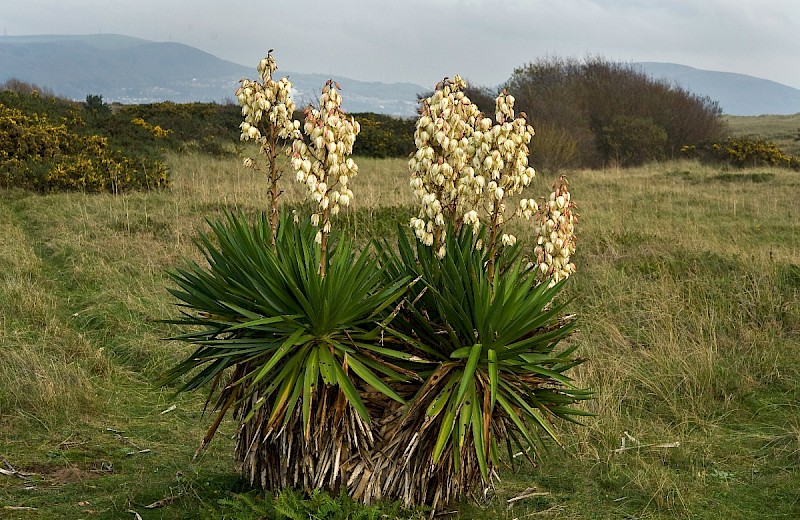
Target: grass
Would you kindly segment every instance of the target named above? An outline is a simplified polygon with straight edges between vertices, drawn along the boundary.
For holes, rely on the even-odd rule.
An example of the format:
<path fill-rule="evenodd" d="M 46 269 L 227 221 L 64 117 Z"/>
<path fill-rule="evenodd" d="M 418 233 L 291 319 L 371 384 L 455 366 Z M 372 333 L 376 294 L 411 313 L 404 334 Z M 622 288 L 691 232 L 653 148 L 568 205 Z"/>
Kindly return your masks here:
<path fill-rule="evenodd" d="M 458 518 L 797 518 L 800 512 L 800 243 L 800 174 L 763 168 L 731 173 L 685 161 L 627 170 L 582 171 L 569 174 L 581 217 L 577 261 L 579 272 L 567 286 L 581 319 L 579 351 L 591 359 L 574 373 L 581 384 L 596 389 L 598 398 L 586 406 L 598 415 L 581 428 L 559 424 L 567 449 L 554 448 L 533 467 L 521 462 L 504 472 L 496 489 L 458 506 Z M 250 518 L 316 514 L 322 518 L 426 517 L 427 512 L 404 512 L 392 505 L 363 509 L 340 498 L 302 497 L 288 492 L 272 498 L 249 491 L 232 464 L 234 423 L 226 421 L 207 453 L 195 463 L 190 460 L 210 420 L 202 415 L 203 394 L 171 397 L 171 391 L 152 384 L 165 368 L 187 354 L 187 346 L 161 340 L 176 331 L 154 320 L 175 314 L 164 271 L 198 256 L 191 239 L 206 226 L 204 219 L 233 208 L 253 213 L 266 207 L 266 182 L 234 161 L 195 155 L 172 155 L 174 186 L 170 192 L 118 196 L 73 194 L 35 195 L 15 190 L 0 192 L 0 469 L 0 518 L 135 518 L 134 511 L 144 518 Z M 360 242 L 390 233 L 413 213 L 404 161 L 360 159 L 354 209 L 341 215 L 340 225 L 355 233 Z M 287 180 L 283 202 L 300 208 L 301 193 Z M 537 178 L 535 192 L 542 195 L 553 179 Z M 531 235 L 520 223 L 511 223 L 520 239 Z"/>

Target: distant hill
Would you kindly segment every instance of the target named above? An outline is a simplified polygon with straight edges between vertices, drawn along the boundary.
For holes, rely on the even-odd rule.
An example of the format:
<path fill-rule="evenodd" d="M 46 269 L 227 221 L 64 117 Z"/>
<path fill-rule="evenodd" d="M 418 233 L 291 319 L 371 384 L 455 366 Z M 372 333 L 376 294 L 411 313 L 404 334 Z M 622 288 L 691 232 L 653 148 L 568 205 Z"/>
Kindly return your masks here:
<path fill-rule="evenodd" d="M 665 80 L 672 84 L 678 85 L 693 93 L 708 97 L 718 102 L 725 113 L 731 115 L 752 116 L 768 114 L 785 115 L 800 113 L 800 90 L 772 81 L 738 73 L 709 71 L 671 63 L 642 62 L 633 64 L 652 78 Z"/>
<path fill-rule="evenodd" d="M 255 78 L 255 65 L 249 67 L 223 60 L 193 47 L 173 42 L 156 42 L 114 34 L 100 34 L 83 36 L 62 36 L 56 35 L 0 37 L 0 82 L 14 78 L 52 89 L 57 95 L 81 101 L 89 94 L 99 94 L 108 102 L 145 103 L 169 100 L 177 102 L 204 101 L 222 102 L 233 99 L 239 80 L 244 77 Z M 410 83 L 365 82 L 343 77 L 333 77 L 343 86 L 344 108 L 351 112 L 372 112 L 391 115 L 410 116 L 416 114 L 417 94 L 425 91 L 424 87 Z M 295 87 L 295 102 L 300 107 L 316 100 L 322 87 L 329 76 L 287 72 L 279 69 L 277 74 L 289 76 Z"/>
<path fill-rule="evenodd" d="M 108 102 L 145 103 L 168 100 L 178 102 L 205 101 L 223 102 L 232 99 L 241 77 L 255 78 L 255 66 L 246 66 L 223 60 L 196 48 L 175 42 L 156 42 L 116 34 L 79 35 L 0 36 L 0 82 L 14 78 L 52 89 L 58 95 L 81 101 L 89 94 L 100 94 Z M 642 62 L 633 64 L 651 77 L 663 80 L 719 102 L 724 112 L 730 115 L 791 114 L 800 113 L 800 90 L 771 81 L 742 74 L 708 71 L 671 63 Z M 390 115 L 411 116 L 416 113 L 417 95 L 430 89 L 411 83 L 366 82 L 338 76 L 333 76 L 344 88 L 344 107 L 351 112 L 372 112 Z M 328 76 L 278 70 L 279 76 L 288 75 L 296 88 L 295 99 L 298 107 L 315 101 Z"/>

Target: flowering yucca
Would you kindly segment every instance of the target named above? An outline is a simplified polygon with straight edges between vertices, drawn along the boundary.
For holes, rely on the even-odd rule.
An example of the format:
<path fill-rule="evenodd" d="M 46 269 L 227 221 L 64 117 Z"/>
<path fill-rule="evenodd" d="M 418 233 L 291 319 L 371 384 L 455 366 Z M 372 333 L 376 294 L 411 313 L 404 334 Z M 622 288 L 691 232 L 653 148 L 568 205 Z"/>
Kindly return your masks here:
<path fill-rule="evenodd" d="M 300 137 L 300 122 L 292 119 L 295 108 L 291 95 L 292 83 L 285 77 L 276 81 L 271 77 L 277 68 L 277 64 L 270 50 L 267 56 L 259 62 L 258 69 L 261 81 L 241 80 L 241 85 L 236 92 L 237 99 L 242 108 L 243 121 L 240 125 L 242 141 L 252 140 L 261 144 L 260 153 L 267 157 L 268 165 L 267 175 L 270 183 L 272 242 L 274 246 L 278 220 L 277 200 L 280 194 L 278 183 L 282 173 L 278 167 L 276 161 L 283 140 Z M 260 171 L 258 163 L 248 156 L 243 163 L 245 167 Z"/>
<path fill-rule="evenodd" d="M 515 118 L 514 107 L 515 99 L 504 90 L 496 99 L 496 124 L 489 118 L 481 118 L 472 136 L 476 152 L 473 161 L 474 176 L 466 175 L 460 181 L 459 191 L 470 197 L 475 197 L 474 204 L 489 220 L 490 227 L 487 247 L 490 255 L 488 268 L 490 278 L 494 277 L 495 253 L 499 241 L 503 246 L 513 246 L 516 242 L 516 236 L 509 234 L 499 234 L 500 229 L 506 220 L 506 200 L 510 195 L 521 193 L 529 185 L 535 174 L 534 169 L 528 166 L 528 144 L 534 134 L 533 128 L 528 124 L 523 114 Z M 528 217 L 537 209 L 535 201 L 522 199 L 518 213 Z M 473 222 L 473 230 L 477 232 L 480 214 L 473 209 L 466 217 Z"/>
<path fill-rule="evenodd" d="M 385 422 L 378 438 L 386 440 L 355 485 L 356 497 L 384 494 L 403 499 L 407 503 L 426 503 L 436 507 L 482 486 L 490 486 L 500 463 L 499 447 L 506 444 L 510 461 L 517 450 L 532 458 L 542 447 L 542 436 L 558 440 L 552 419 L 586 414 L 569 406 L 590 397 L 591 393 L 575 387 L 565 372 L 584 361 L 572 355 L 576 347 L 556 348 L 558 342 L 573 333 L 574 316 L 561 314 L 566 304 L 554 301 L 563 284 L 556 283 L 575 268 L 568 260 L 574 249 L 574 218 L 565 179 L 559 181 L 549 203 L 539 206 L 535 199 L 523 198 L 515 208 L 506 208 L 508 197 L 522 193 L 536 174 L 528 164 L 529 144 L 534 133 L 524 114 L 514 115 L 514 98 L 504 90 L 496 99 L 495 120 L 483 116 L 464 94 L 465 85 L 459 76 L 439 84 L 431 97 L 423 100 L 415 134 L 417 151 L 409 162 L 412 189 L 422 208 L 410 222 L 417 239 L 415 249 L 400 232 L 396 249 L 384 246 L 382 262 L 387 273 L 420 278 L 425 290 L 413 289 L 393 323 L 429 367 L 416 372 L 426 379 L 397 420 Z M 551 245 L 542 238 L 542 252 L 559 245 L 564 251 L 543 254 L 544 271 L 526 268 L 514 235 L 502 231 L 504 226 L 514 215 L 544 223 L 544 229 L 554 232 Z M 549 276 L 552 283 L 541 283 Z"/>
<path fill-rule="evenodd" d="M 296 173 L 296 179 L 307 188 L 309 197 L 317 204 L 311 219 L 312 224 L 320 228 L 315 240 L 326 250 L 327 237 L 331 228 L 330 217 L 337 214 L 342 206 L 349 206 L 354 194 L 349 188 L 349 181 L 358 174 L 358 168 L 354 160 L 350 158 L 356 138 L 360 130 L 360 125 L 353 117 L 348 118 L 341 106 L 342 100 L 338 83 L 328 80 L 325 85 L 319 100 L 319 108 L 307 107 L 305 111 L 304 134 L 308 142 L 298 139 L 293 142 L 291 164 Z"/>
<path fill-rule="evenodd" d="M 506 221 L 506 198 L 520 192 L 530 183 L 536 172 L 528 164 L 528 145 L 534 133 L 523 114 L 515 118 L 514 107 L 515 98 L 504 91 L 496 100 L 496 121 L 483 116 L 464 93 L 465 83 L 457 74 L 452 81 L 446 79 L 440 83 L 432 96 L 424 100 L 415 133 L 416 152 L 409 161 L 411 184 L 416 200 L 422 204 L 418 216 L 411 219 L 411 225 L 418 239 L 424 244 L 436 247 L 439 258 L 445 255 L 446 221 L 452 222 L 457 231 L 465 224 L 470 225 L 477 234 L 483 219 L 488 219 L 491 229 L 486 246 L 493 253 L 499 243 L 510 246 L 516 243 L 516 236 L 498 233 L 501 225 Z M 523 199 L 518 213 L 530 218 L 537 208 L 534 200 Z M 490 271 L 494 264 L 490 260 Z"/>
<path fill-rule="evenodd" d="M 303 124 L 282 122 L 275 135 L 294 138 L 289 164 L 315 204 L 310 221 L 294 226 L 285 213 L 273 247 L 266 247 L 266 217 L 252 227 L 239 215 L 230 215 L 227 222 L 212 223 L 212 233 L 198 240 L 209 265 L 176 271 L 171 276 L 180 288 L 172 291 L 187 311 L 175 323 L 193 327 L 176 338 L 197 344 L 197 350 L 167 374 L 167 383 L 187 378 L 183 391 L 211 384 L 219 413 L 200 447 L 206 446 L 229 407 L 240 422 L 235 453 L 246 477 L 264 487 L 345 490 L 356 500 L 398 499 L 408 505 L 425 503 L 437 508 L 493 482 L 504 444 L 510 461 L 520 451 L 533 460 L 545 437 L 557 440 L 552 419 L 586 415 L 571 406 L 591 396 L 575 386 L 565 372 L 584 361 L 572 355 L 576 346 L 557 347 L 574 330 L 574 317 L 561 314 L 566 304 L 553 301 L 563 284 L 542 284 L 537 271 L 524 267 L 515 236 L 501 231 L 506 220 L 506 198 L 528 186 L 535 172 L 528 165 L 528 145 L 534 132 L 522 114 L 515 118 L 513 97 L 504 92 L 497 98 L 495 120 L 484 118 L 464 93 L 465 83 L 459 76 L 442 82 L 424 103 L 414 132 L 418 150 L 409 163 L 413 189 L 422 209 L 411 222 L 418 240 L 412 239 L 399 227 L 397 247 L 376 241 L 358 253 L 345 237 L 328 244 L 332 216 L 354 199 L 349 184 L 359 169 L 350 156 L 360 125 L 343 111 L 339 85 L 329 79 L 323 88 L 318 108 L 307 107 Z M 566 265 L 574 247 L 572 206 L 563 177 L 546 205 L 524 198 L 512 214 L 537 219 L 566 253 L 548 253 L 550 241 L 539 241 L 549 275 L 565 277 L 551 266 Z M 249 83 L 243 83 L 243 139 L 264 139 L 254 122 L 264 120 L 266 108 L 253 108 Z M 263 80 L 271 78 L 275 63 L 269 55 L 260 65 Z"/>
<path fill-rule="evenodd" d="M 446 228 L 448 220 L 453 221 L 458 228 L 465 221 L 472 223 L 474 198 L 459 196 L 460 180 L 464 177 L 475 177 L 472 161 L 475 154 L 475 146 L 471 139 L 476 124 L 480 117 L 480 110 L 469 99 L 464 92 L 467 83 L 457 74 L 452 80 L 446 79 L 440 83 L 432 96 L 422 101 L 421 115 L 417 122 L 414 136 L 417 150 L 408 163 L 411 171 L 411 185 L 416 200 L 421 203 L 420 213 L 410 223 L 418 239 L 427 246 L 436 246 L 439 258 L 445 255 Z"/>
<path fill-rule="evenodd" d="M 418 216 L 411 219 L 410 223 L 418 240 L 425 245 L 434 247 L 439 258 L 444 258 L 448 222 L 457 231 L 468 224 L 476 235 L 485 219 L 490 231 L 475 245 L 488 251 L 487 267 L 489 278 L 493 280 L 498 246 L 514 246 L 518 237 L 501 231 L 508 218 L 506 201 L 510 195 L 521 194 L 535 176 L 535 170 L 528 165 L 529 145 L 535 130 L 528 124 L 524 112 L 517 117 L 514 110 L 515 98 L 505 90 L 496 98 L 495 121 L 483 116 L 464 93 L 465 83 L 457 74 L 452 81 L 446 79 L 438 85 L 432 96 L 424 100 L 415 133 L 417 151 L 409 161 L 411 176 L 410 184 L 421 207 Z M 569 276 L 576 268 L 570 260 L 575 248 L 574 228 L 576 221 L 566 179 L 562 176 L 541 209 L 534 198 L 522 198 L 512 215 L 535 220 L 535 264 L 541 279 L 550 278 L 550 286 Z"/>
<path fill-rule="evenodd" d="M 296 135 L 295 130 L 299 129 L 299 122 L 292 119 L 292 115 L 295 109 L 295 105 L 291 96 L 292 83 L 285 77 L 276 81 L 271 77 L 277 68 L 276 62 L 270 51 L 266 57 L 260 61 L 257 69 L 262 82 L 245 79 L 240 80 L 241 85 L 236 92 L 236 96 L 242 109 L 244 120 L 240 125 L 241 131 L 241 140 L 256 140 L 264 144 L 262 140 L 264 127 L 270 132 L 274 130 L 278 137 L 285 139 Z"/>
<path fill-rule="evenodd" d="M 416 374 L 395 364 L 413 356 L 403 351 L 406 342 L 393 336 L 387 316 L 413 282 L 407 274 L 388 280 L 371 247 L 358 250 L 346 236 L 328 244 L 330 217 L 349 204 L 354 196 L 348 185 L 359 170 L 350 156 L 360 125 L 342 111 L 338 84 L 328 80 L 321 94 L 319 108 L 307 108 L 301 134 L 299 122 L 290 122 L 289 82 L 272 82 L 275 63 L 270 55 L 258 65 L 263 83 L 243 81 L 237 94 L 243 107 L 242 139 L 257 139 L 270 161 L 270 178 L 275 188 L 279 172 L 274 167 L 278 139 L 293 138 L 290 164 L 316 204 L 311 220 L 300 223 L 286 212 L 275 225 L 269 225 L 265 214 L 253 225 L 244 214 L 230 214 L 225 221 L 209 222 L 212 231 L 196 241 L 208 262 L 171 273 L 178 288 L 174 292 L 185 312 L 174 323 L 192 328 L 175 338 L 196 344 L 196 351 L 166 374 L 165 383 L 187 378 L 180 390 L 192 390 L 210 383 L 209 401 L 213 399 L 218 414 L 202 441 L 198 453 L 210 442 L 229 409 L 240 423 L 236 435 L 236 457 L 249 481 L 271 490 L 292 487 L 339 490 L 346 488 L 354 471 L 361 471 L 375 441 L 372 422 L 392 402 L 399 406 L 406 401 L 397 391 Z M 245 166 L 254 167 L 253 159 L 245 159 Z"/>
<path fill-rule="evenodd" d="M 571 257 L 574 253 L 576 244 L 575 227 L 577 216 L 574 212 L 575 205 L 568 190 L 568 180 L 562 175 L 555 184 L 547 200 L 542 203 L 541 208 L 535 218 L 534 232 L 536 239 L 536 245 L 534 251 L 540 280 L 550 279 L 549 285 L 551 286 L 568 277 L 575 272 L 575 265 L 571 261 Z"/>

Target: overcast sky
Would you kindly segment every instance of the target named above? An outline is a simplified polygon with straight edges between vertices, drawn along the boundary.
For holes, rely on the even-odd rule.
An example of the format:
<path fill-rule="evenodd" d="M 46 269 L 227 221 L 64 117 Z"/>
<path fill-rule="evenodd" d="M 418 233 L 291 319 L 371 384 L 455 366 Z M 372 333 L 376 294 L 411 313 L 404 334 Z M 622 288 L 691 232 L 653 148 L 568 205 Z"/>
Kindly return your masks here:
<path fill-rule="evenodd" d="M 314 72 L 382 82 L 408 81 L 431 87 L 443 77 L 459 73 L 476 85 L 493 86 L 505 81 L 515 68 L 545 56 L 584 58 L 590 55 L 623 62 L 642 61 L 672 62 L 704 69 L 749 74 L 800 88 L 800 0 L 535 0 L 289 0 L 249 2 L 224 2 L 217 0 L 1 0 L 0 29 L 6 35 L 116 33 L 158 41 L 175 41 L 194 46 L 227 60 L 252 67 L 273 47 L 280 71 Z"/>

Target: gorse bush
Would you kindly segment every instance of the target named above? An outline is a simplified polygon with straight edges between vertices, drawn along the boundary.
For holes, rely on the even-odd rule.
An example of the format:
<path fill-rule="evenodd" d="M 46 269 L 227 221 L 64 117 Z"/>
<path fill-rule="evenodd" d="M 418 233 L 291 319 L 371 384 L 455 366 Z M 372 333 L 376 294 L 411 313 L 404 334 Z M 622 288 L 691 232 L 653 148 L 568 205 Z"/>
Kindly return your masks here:
<path fill-rule="evenodd" d="M 0 187 L 6 188 L 15 187 L 44 192 L 67 191 L 102 192 L 119 192 L 133 190 L 166 188 L 170 181 L 164 163 L 147 159 L 127 156 L 109 147 L 107 138 L 96 135 L 84 135 L 77 133 L 83 123 L 76 115 L 71 121 L 63 117 L 61 122 L 54 122 L 45 114 L 34 113 L 30 115 L 0 103 Z"/>
<path fill-rule="evenodd" d="M 179 392 L 211 385 L 209 400 L 218 411 L 199 449 L 208 445 L 228 410 L 238 419 L 236 457 L 248 481 L 271 490 L 299 486 L 309 493 L 322 488 L 368 503 L 384 499 L 440 507 L 493 482 L 505 446 L 510 461 L 518 450 L 532 459 L 541 451 L 545 438 L 558 439 L 553 421 L 587 414 L 572 406 L 591 395 L 573 384 L 566 371 L 581 363 L 573 346 L 559 346 L 574 330 L 575 320 L 555 298 L 573 271 L 575 209 L 563 177 L 541 204 L 529 197 L 511 207 L 509 199 L 529 185 L 535 173 L 528 165 L 528 145 L 534 133 L 524 116 L 514 114 L 514 97 L 504 92 L 495 99 L 493 119 L 484 116 L 465 94 L 466 83 L 458 76 L 441 82 L 430 97 L 423 99 L 414 134 L 416 151 L 409 162 L 411 185 L 421 209 L 410 221 L 416 241 L 400 227 L 396 241 L 374 241 L 359 251 L 332 226 L 337 214 L 349 207 L 355 196 L 350 187 L 359 170 L 351 156 L 361 125 L 342 111 L 338 84 L 328 80 L 316 106 L 306 108 L 303 124 L 292 119 L 291 85 L 286 78 L 274 81 L 275 60 L 270 53 L 259 65 L 260 81 L 243 80 L 237 96 L 242 108 L 241 138 L 259 143 L 261 158 L 245 158 L 245 165 L 264 171 L 270 184 L 270 210 L 252 225 L 239 213 L 211 223 L 211 231 L 197 242 L 209 265 L 192 264 L 171 273 L 183 317 L 169 321 L 189 329 L 174 338 L 195 344 L 197 350 L 166 374 L 165 384 L 180 382 Z M 310 200 L 310 220 L 278 215 L 276 183 L 281 174 L 275 159 L 285 140 L 291 140 L 290 165 Z M 536 245 L 527 252 L 517 237 L 504 231 L 504 224 L 517 217 L 531 221 Z"/>
<path fill-rule="evenodd" d="M 389 157 L 407 157 L 414 151 L 413 132 L 415 122 L 411 119 L 398 118 L 374 113 L 357 113 L 352 116 L 359 122 L 361 129 L 360 136 L 354 145 L 353 154 L 362 156 L 382 158 Z"/>
<path fill-rule="evenodd" d="M 116 115 L 107 125 L 108 132 L 122 139 L 131 129 L 124 122 L 137 118 L 145 121 L 150 125 L 160 127 L 171 133 L 157 145 L 180 151 L 197 150 L 217 156 L 231 156 L 234 145 L 239 139 L 239 133 L 235 130 L 241 122 L 240 106 L 232 104 L 194 103 L 177 104 L 170 102 L 115 107 Z M 414 149 L 412 133 L 414 125 L 413 119 L 370 113 L 356 113 L 351 115 L 361 124 L 361 134 L 354 146 L 354 155 L 369 157 L 407 157 Z M 148 137 L 137 133 L 131 133 L 126 139 L 126 144 L 135 145 L 137 140 Z M 302 119 L 302 112 L 292 106 L 291 118 Z"/>
<path fill-rule="evenodd" d="M 193 103 L 177 104 L 173 102 L 161 102 L 157 103 L 116 107 L 114 117 L 105 123 L 104 128 L 127 146 L 135 146 L 138 140 L 144 137 L 146 142 L 151 141 L 137 132 L 133 133 L 127 122 L 134 120 L 144 121 L 153 128 L 159 127 L 169 134 L 161 136 L 155 146 L 164 147 L 178 151 L 191 151 L 195 150 L 221 157 L 232 156 L 233 145 L 238 141 L 238 136 L 234 129 L 239 125 L 239 108 L 235 104 Z"/>
<path fill-rule="evenodd" d="M 800 170 L 800 158 L 784 153 L 775 143 L 763 139 L 747 137 L 729 137 L 723 141 L 700 144 L 696 146 L 685 146 L 681 151 L 684 156 L 697 159 L 703 162 L 718 164 L 725 164 L 740 168 L 758 166 L 771 166 L 786 167 L 796 170 Z"/>

